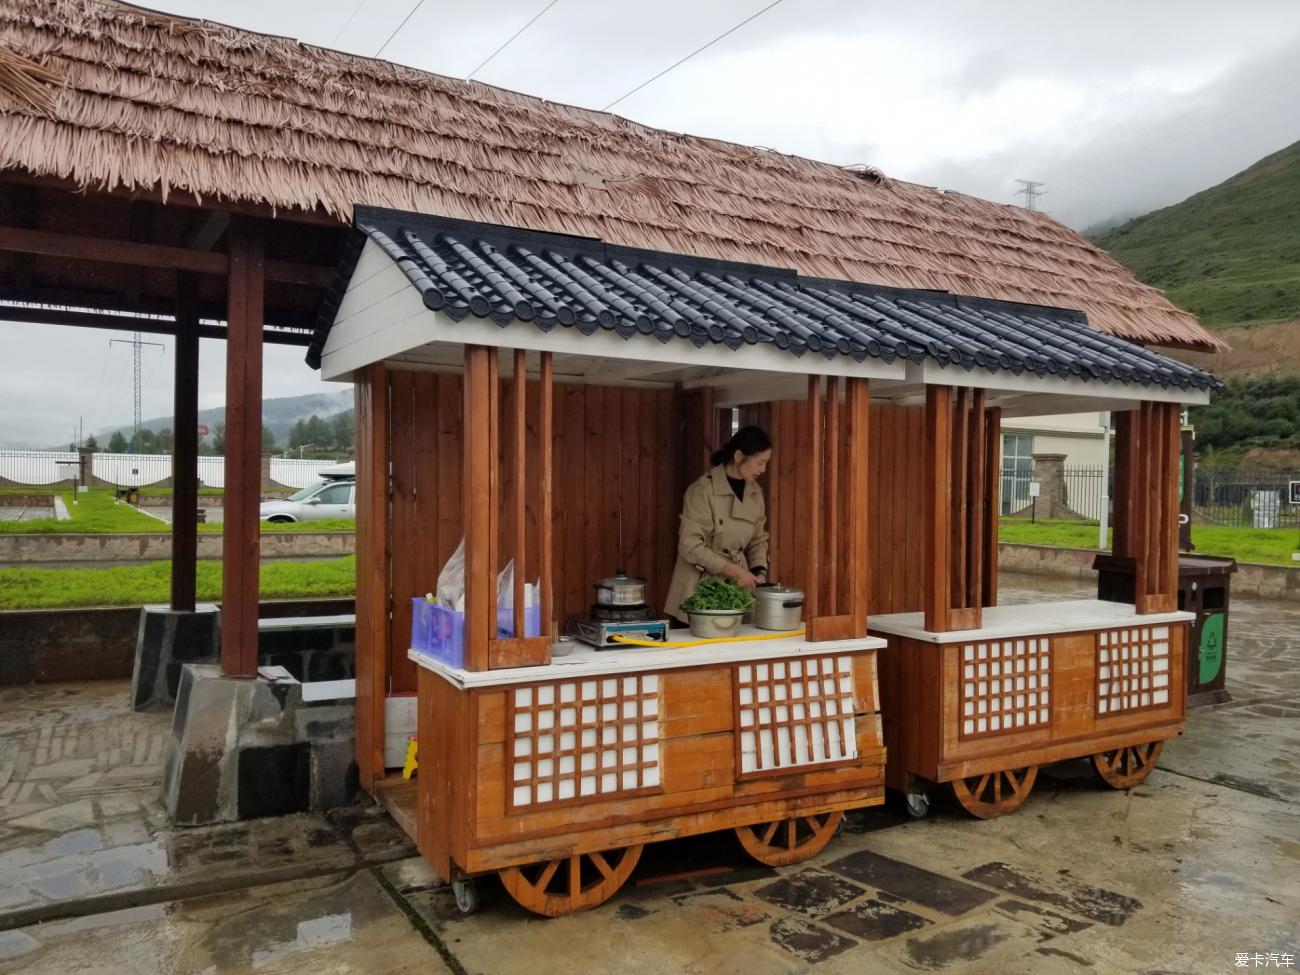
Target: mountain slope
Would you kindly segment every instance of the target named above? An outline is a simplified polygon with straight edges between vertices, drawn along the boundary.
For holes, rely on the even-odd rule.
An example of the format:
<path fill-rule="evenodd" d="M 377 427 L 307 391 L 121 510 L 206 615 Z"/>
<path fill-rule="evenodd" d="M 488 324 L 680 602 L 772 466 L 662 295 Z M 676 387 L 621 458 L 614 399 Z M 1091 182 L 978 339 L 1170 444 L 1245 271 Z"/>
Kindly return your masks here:
<path fill-rule="evenodd" d="M 283 442 L 297 420 L 309 418 L 313 413 L 324 418 L 351 408 L 353 404 L 353 391 L 348 387 L 342 390 L 288 397 L 281 397 L 262 400 L 263 424 L 270 428 L 277 440 Z M 213 429 L 217 423 L 225 422 L 225 410 L 223 406 L 198 411 L 198 422 Z M 173 427 L 172 417 L 166 416 L 142 420 L 142 427 L 156 432 Z M 95 431 L 95 437 L 104 444 L 114 430 L 121 430 L 126 436 L 130 437 L 130 423 Z"/>
<path fill-rule="evenodd" d="M 1094 241 L 1137 275 L 1142 281 L 1164 289 L 1172 302 L 1196 314 L 1206 326 L 1300 318 L 1300 141 L 1265 158 L 1226 181 L 1177 204 L 1137 218 L 1098 236 Z"/>

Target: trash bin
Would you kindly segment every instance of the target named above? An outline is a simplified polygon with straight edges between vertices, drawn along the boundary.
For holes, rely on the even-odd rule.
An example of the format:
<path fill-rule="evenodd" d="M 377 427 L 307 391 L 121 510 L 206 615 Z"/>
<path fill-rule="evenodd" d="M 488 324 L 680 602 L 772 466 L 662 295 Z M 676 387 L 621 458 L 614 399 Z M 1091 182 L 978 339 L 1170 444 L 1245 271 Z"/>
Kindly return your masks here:
<path fill-rule="evenodd" d="M 1189 707 L 1221 703 L 1231 699 L 1225 687 L 1230 577 L 1237 569 L 1235 559 L 1187 555 L 1179 555 L 1177 608 L 1196 614 L 1191 624 L 1186 667 Z M 1134 564 L 1132 559 L 1099 553 L 1092 566 L 1098 571 L 1098 599 L 1130 603 L 1134 601 Z"/>

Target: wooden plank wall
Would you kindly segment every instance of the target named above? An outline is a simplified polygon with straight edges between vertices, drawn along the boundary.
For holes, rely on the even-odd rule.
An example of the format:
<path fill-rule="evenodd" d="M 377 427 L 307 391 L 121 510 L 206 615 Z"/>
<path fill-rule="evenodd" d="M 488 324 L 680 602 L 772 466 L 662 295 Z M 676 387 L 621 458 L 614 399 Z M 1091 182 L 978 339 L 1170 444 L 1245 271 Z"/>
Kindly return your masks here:
<path fill-rule="evenodd" d="M 870 436 L 868 440 L 868 606 L 871 614 L 917 611 L 922 608 L 922 497 L 919 489 L 923 478 L 922 456 L 918 446 L 924 436 L 924 409 L 872 404 L 870 410 Z M 765 483 L 769 507 L 769 525 L 772 535 L 771 576 L 774 581 L 806 586 L 808 545 L 798 529 L 800 506 L 806 504 L 810 489 L 810 477 L 802 457 L 808 422 L 804 401 L 775 401 L 764 411 L 776 449 Z M 839 478 L 837 511 L 848 512 L 850 478 Z M 842 436 L 839 445 L 839 470 L 851 470 L 850 439 Z M 837 573 L 836 591 L 839 604 L 847 606 L 849 575 L 842 571 Z"/>
<path fill-rule="evenodd" d="M 686 482 L 682 399 L 676 391 L 556 384 L 554 397 L 553 544 L 553 584 L 557 619 L 586 611 L 593 598 L 592 583 L 621 567 L 648 579 L 654 605 L 662 606 L 675 561 L 680 509 Z M 406 659 L 411 625 L 410 599 L 434 590 L 438 573 L 461 540 L 461 377 L 411 372 L 391 372 L 392 550 L 393 617 L 388 659 L 392 691 L 415 690 L 415 666 Z M 537 497 L 530 497 L 526 506 L 528 581 L 534 581 L 540 544 Z M 538 386 L 530 380 L 527 395 L 528 469 L 538 470 Z M 497 484 L 498 507 L 513 488 L 511 471 L 504 471 Z M 510 531 L 510 518 L 498 519 L 501 533 Z M 512 550 L 503 540 L 499 551 Z"/>

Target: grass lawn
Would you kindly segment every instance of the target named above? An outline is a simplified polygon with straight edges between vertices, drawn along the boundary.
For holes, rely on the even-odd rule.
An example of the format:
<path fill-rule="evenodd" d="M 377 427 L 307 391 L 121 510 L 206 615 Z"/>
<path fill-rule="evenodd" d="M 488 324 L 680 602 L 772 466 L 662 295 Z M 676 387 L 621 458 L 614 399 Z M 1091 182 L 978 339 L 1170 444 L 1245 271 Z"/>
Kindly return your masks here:
<path fill-rule="evenodd" d="M 73 493 L 62 493 L 72 520 L 62 521 L 50 518 L 0 522 L 0 534 L 51 534 L 170 533 L 170 525 L 130 506 L 117 503 L 112 491 L 98 490 L 75 495 L 80 503 L 73 505 Z M 262 531 L 276 533 L 326 532 L 350 532 L 355 530 L 355 521 L 351 519 L 325 519 L 316 521 L 278 524 L 262 523 Z M 221 523 L 201 523 L 198 528 L 201 533 L 221 533 Z"/>
<path fill-rule="evenodd" d="M 163 561 L 141 566 L 130 566 L 102 569 L 95 568 L 11 569 L 0 570 L 0 610 L 85 607 L 166 603 L 170 596 L 170 562 Z M 355 556 L 346 558 L 308 562 L 279 562 L 261 565 L 259 595 L 263 598 L 303 598 L 353 595 L 355 591 Z M 200 561 L 197 567 L 197 596 L 200 601 L 219 601 L 221 596 L 221 563 L 217 561 Z"/>
<path fill-rule="evenodd" d="M 91 491 L 83 494 L 63 493 L 62 497 L 67 507 L 71 520 L 63 521 L 49 518 L 0 523 L 0 534 L 72 534 L 133 533 L 165 531 L 168 527 L 157 519 L 143 514 L 128 505 L 117 503 L 112 493 L 105 491 Z M 74 497 L 80 503 L 74 504 Z"/>
<path fill-rule="evenodd" d="M 1195 554 L 1235 558 L 1239 561 L 1271 564 L 1300 565 L 1291 561 L 1291 554 L 1300 550 L 1300 534 L 1293 529 L 1261 529 L 1200 525 L 1193 524 L 1192 539 Z M 1002 518 L 999 527 L 999 540 L 1003 542 L 1073 548 L 1097 549 L 1098 540 L 1098 522 L 1039 521 L 1035 524 L 1023 519 Z"/>

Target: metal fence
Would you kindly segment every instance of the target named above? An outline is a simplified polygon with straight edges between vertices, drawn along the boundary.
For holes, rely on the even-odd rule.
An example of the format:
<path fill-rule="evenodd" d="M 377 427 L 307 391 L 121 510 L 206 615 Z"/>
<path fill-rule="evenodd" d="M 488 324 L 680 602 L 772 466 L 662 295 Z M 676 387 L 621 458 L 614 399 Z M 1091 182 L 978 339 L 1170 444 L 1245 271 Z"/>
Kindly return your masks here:
<path fill-rule="evenodd" d="M 0 480 L 7 480 L 20 484 L 41 485 L 76 479 L 80 459 L 76 451 L 0 450 Z"/>
<path fill-rule="evenodd" d="M 1100 520 L 1106 498 L 1112 494 L 1114 490 L 1103 490 L 1105 481 L 1113 488 L 1113 471 L 1105 472 L 1101 466 L 1093 467 L 1064 467 L 1063 472 L 1063 502 L 1070 510 L 1087 519 Z M 1034 481 L 1033 472 L 1029 469 L 1008 467 L 1001 470 L 1002 515 L 1018 515 L 1030 508 L 1033 500 L 1030 493 L 1030 486 Z"/>
<path fill-rule="evenodd" d="M 0 483 L 8 482 L 20 485 L 42 486 L 76 481 L 79 473 L 79 453 L 70 451 L 0 450 Z M 136 454 L 117 454 L 97 452 L 91 455 L 90 474 L 100 481 L 119 486 L 143 487 L 164 482 L 172 476 L 172 458 L 168 455 Z M 271 458 L 270 475 L 272 482 L 288 487 L 302 488 L 316 483 L 320 470 L 338 465 L 338 461 L 282 458 Z M 224 488 L 225 457 L 200 455 L 197 459 L 198 477 L 205 487 Z"/>
<path fill-rule="evenodd" d="M 1220 470 L 1198 466 L 1195 470 L 1192 499 L 1194 523 L 1257 528 L 1300 528 L 1300 505 L 1289 504 L 1289 481 L 1300 481 L 1300 472 L 1237 469 Z M 1085 518 L 1100 521 L 1105 497 L 1114 497 L 1114 471 L 1105 472 L 1098 467 L 1065 467 L 1064 472 L 1064 502 L 1069 509 Z M 1031 506 L 1030 485 L 1034 480 L 1031 470 L 1004 468 L 1002 472 L 1002 515 L 1027 515 Z M 1104 478 L 1108 489 L 1103 491 Z"/>
<path fill-rule="evenodd" d="M 1300 505 L 1288 504 L 1288 485 L 1290 481 L 1300 481 L 1300 472 L 1285 472 L 1261 470 L 1216 470 L 1203 467 L 1197 467 L 1193 492 L 1193 507 L 1197 522 L 1240 527 L 1269 528 L 1300 528 Z"/>

